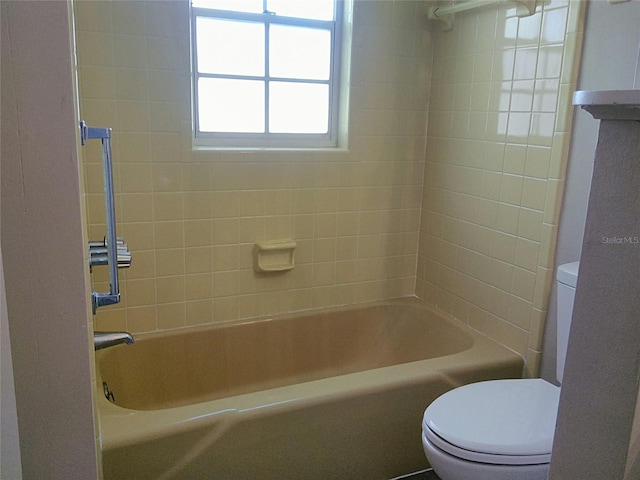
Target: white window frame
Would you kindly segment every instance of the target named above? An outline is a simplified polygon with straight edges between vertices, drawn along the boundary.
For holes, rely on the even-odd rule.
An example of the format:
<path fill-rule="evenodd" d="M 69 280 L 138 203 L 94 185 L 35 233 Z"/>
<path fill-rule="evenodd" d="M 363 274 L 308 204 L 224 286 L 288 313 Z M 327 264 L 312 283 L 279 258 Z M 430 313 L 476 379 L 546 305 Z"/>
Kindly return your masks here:
<path fill-rule="evenodd" d="M 335 0 L 335 12 L 333 20 L 320 20 L 280 16 L 270 12 L 250 13 L 220 10 L 191 6 L 191 51 L 192 73 L 192 127 L 194 147 L 227 148 L 249 148 L 298 149 L 335 148 L 339 146 L 339 124 L 341 73 L 342 35 L 344 0 Z M 222 75 L 198 72 L 196 22 L 199 17 L 256 22 L 265 23 L 265 76 Z M 199 126 L 198 78 L 222 78 L 263 80 L 265 85 L 265 133 L 201 132 Z M 269 27 L 273 25 L 297 26 L 329 30 L 331 35 L 331 49 L 330 76 L 328 81 L 271 77 L 268 69 L 269 49 Z M 324 134 L 272 133 L 268 132 L 269 107 L 269 81 L 316 83 L 327 84 L 329 88 L 328 132 Z"/>

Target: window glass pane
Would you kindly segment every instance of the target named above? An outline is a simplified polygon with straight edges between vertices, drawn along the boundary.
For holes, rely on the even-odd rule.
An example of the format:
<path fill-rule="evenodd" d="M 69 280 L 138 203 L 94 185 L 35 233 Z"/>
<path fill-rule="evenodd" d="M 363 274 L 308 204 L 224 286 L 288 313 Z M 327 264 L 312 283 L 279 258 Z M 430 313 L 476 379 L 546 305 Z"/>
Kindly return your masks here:
<path fill-rule="evenodd" d="M 242 132 L 261 133 L 265 131 L 264 124 L 264 82 L 251 80 L 220 79 L 212 78 L 199 78 L 198 84 L 199 126 L 201 131 L 210 132 Z"/>
<path fill-rule="evenodd" d="M 329 30 L 314 29 L 299 27 L 272 25 L 270 29 L 270 47 L 269 60 L 270 76 L 275 77 L 281 77 L 301 79 L 328 80 L 330 75 L 331 43 L 331 34 Z"/>
<path fill-rule="evenodd" d="M 329 110 L 329 87 L 325 84 L 315 84 L 280 82 L 271 82 L 269 86 L 270 90 L 269 107 L 269 126 L 271 133 L 299 133 L 326 134 L 328 130 Z"/>
<path fill-rule="evenodd" d="M 263 13 L 263 5 L 262 0 L 193 0 L 191 4 L 195 7 L 216 9 L 223 10 L 228 10 L 241 12 L 258 13 Z"/>
<path fill-rule="evenodd" d="M 198 69 L 200 73 L 246 75 L 263 76 L 265 67 L 264 52 L 264 24 L 197 17 L 196 21 L 197 39 L 197 55 Z"/>
<path fill-rule="evenodd" d="M 268 0 L 267 5 L 268 11 L 273 12 L 278 15 L 284 16 L 332 21 L 334 18 L 334 0 Z"/>

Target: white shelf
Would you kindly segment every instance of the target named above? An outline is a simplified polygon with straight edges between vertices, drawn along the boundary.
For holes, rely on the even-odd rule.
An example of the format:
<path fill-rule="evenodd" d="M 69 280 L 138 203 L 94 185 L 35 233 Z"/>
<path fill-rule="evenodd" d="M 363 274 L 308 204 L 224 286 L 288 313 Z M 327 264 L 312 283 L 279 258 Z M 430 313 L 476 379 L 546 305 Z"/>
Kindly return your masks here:
<path fill-rule="evenodd" d="M 640 90 L 618 90 L 596 91 L 575 91 L 573 99 L 573 104 L 581 107 L 598 119 L 640 120 Z"/>

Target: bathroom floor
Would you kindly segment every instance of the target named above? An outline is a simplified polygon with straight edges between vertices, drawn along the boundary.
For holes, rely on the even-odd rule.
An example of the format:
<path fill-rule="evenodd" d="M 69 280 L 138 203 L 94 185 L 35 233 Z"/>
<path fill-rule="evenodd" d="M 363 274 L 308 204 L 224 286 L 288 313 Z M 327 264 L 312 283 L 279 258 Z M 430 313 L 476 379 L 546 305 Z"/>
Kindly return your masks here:
<path fill-rule="evenodd" d="M 393 479 L 394 480 L 440 480 L 440 479 L 433 470 L 428 470 L 426 471 L 418 472 Z"/>

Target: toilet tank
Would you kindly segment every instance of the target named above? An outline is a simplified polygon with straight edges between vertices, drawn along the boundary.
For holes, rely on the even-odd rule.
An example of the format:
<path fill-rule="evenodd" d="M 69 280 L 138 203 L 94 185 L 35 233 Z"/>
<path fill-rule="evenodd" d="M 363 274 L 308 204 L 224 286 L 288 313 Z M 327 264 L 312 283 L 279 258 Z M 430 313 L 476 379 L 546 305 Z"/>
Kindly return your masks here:
<path fill-rule="evenodd" d="M 558 266 L 556 279 L 557 283 L 557 357 L 556 377 L 558 381 L 562 382 L 564 368 L 573 309 L 576 287 L 579 266 L 579 262 L 573 262 Z"/>

